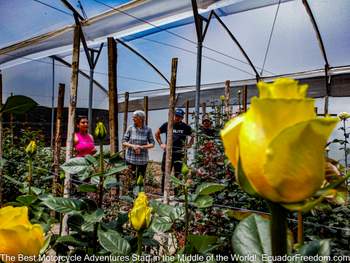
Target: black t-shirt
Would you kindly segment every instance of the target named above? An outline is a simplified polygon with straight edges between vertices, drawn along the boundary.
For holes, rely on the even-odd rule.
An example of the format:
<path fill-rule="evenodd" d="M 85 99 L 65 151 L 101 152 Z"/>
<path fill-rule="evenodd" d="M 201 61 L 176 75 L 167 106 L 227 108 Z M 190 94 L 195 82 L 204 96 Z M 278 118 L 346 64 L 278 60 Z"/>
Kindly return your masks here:
<path fill-rule="evenodd" d="M 186 137 L 192 134 L 192 130 L 191 127 L 183 122 L 177 122 L 179 123 L 174 123 L 173 128 L 173 151 L 182 151 L 184 145 L 186 141 Z M 166 133 L 167 135 L 167 130 L 168 124 L 166 121 L 160 128 L 160 133 Z"/>
<path fill-rule="evenodd" d="M 215 130 L 211 128 L 207 128 L 201 127 L 200 129 L 202 133 L 206 135 L 207 136 L 211 137 L 215 137 L 216 130 L 215 132 Z"/>

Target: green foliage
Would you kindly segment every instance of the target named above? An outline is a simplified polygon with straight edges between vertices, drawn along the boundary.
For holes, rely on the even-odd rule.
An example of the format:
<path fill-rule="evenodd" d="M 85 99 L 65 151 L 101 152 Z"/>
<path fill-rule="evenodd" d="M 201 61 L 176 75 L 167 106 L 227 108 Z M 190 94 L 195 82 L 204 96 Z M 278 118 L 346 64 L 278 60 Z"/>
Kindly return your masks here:
<path fill-rule="evenodd" d="M 3 140 L 4 144 L 3 151 L 3 156 L 6 161 L 3 167 L 3 172 L 5 179 L 5 184 L 6 186 L 3 190 L 4 200 L 8 202 L 14 201 L 18 195 L 27 191 L 28 158 L 25 152 L 25 148 L 31 140 L 35 139 L 37 143 L 37 151 L 33 158 L 33 183 L 36 187 L 47 191 L 51 191 L 52 178 L 51 171 L 51 165 L 53 161 L 52 153 L 51 149 L 45 147 L 43 134 L 39 131 L 33 131 L 29 129 L 21 129 L 12 136 L 11 130 L 7 128 L 4 131 L 4 136 Z"/>

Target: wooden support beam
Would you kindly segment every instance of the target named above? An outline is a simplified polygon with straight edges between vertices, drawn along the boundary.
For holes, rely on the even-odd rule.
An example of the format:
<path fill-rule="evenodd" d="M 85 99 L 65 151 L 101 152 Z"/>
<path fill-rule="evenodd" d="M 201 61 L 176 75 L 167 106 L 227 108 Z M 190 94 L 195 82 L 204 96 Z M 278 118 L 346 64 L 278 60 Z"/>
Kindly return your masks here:
<path fill-rule="evenodd" d="M 54 148 L 53 155 L 54 159 L 53 166 L 53 181 L 52 192 L 54 196 L 58 196 L 59 174 L 60 156 L 62 137 L 62 127 L 61 129 L 63 114 L 64 104 L 65 84 L 61 83 L 59 84 L 58 99 L 57 103 L 56 120 L 56 127 L 54 143 Z"/>
<path fill-rule="evenodd" d="M 107 43 L 108 41 L 108 73 L 109 95 L 109 122 L 110 144 L 110 153 L 113 154 L 119 151 L 118 132 L 118 112 L 117 89 L 117 47 L 116 42 L 113 37 L 109 37 Z"/>
<path fill-rule="evenodd" d="M 248 97 L 247 95 L 248 91 L 247 86 L 246 84 L 243 88 L 242 99 L 243 112 L 246 112 L 247 110 L 247 101 Z"/>
<path fill-rule="evenodd" d="M 185 116 L 185 123 L 189 125 L 189 100 L 186 100 L 185 111 L 186 115 Z"/>
<path fill-rule="evenodd" d="M 126 133 L 128 120 L 128 114 L 129 98 L 129 92 L 125 92 L 124 107 L 124 111 L 123 128 L 123 136 Z"/>
<path fill-rule="evenodd" d="M 170 90 L 169 101 L 169 107 L 168 118 L 166 152 L 165 175 L 164 185 L 163 202 L 167 204 L 169 203 L 170 183 L 171 166 L 172 158 L 173 136 L 173 127 L 175 107 L 176 80 L 177 76 L 177 69 L 178 61 L 177 57 L 172 59 L 171 72 Z"/>
<path fill-rule="evenodd" d="M 72 67 L 72 71 L 70 85 L 70 102 L 68 110 L 68 118 L 66 148 L 66 162 L 73 156 L 74 134 L 75 123 L 76 111 L 77 95 L 78 83 L 79 59 L 80 55 L 80 26 L 79 24 L 74 27 L 73 44 Z M 69 199 L 71 186 L 70 174 L 66 172 L 64 183 L 64 191 L 63 196 Z M 62 231 L 63 235 L 68 234 L 68 228 L 67 221 L 68 217 L 66 214 L 63 219 L 62 227 Z"/>
<path fill-rule="evenodd" d="M 2 113 L 0 113 L 0 160 L 2 160 L 3 156 L 3 132 Z M 1 165 L 0 167 L 0 208 L 3 204 L 3 179 L 3 170 Z M 0 107 L 2 107 L 3 93 L 3 89 L 2 74 L 0 70 Z"/>
<path fill-rule="evenodd" d="M 145 119 L 145 124 L 148 125 L 148 96 L 144 96 L 144 111 L 146 116 Z"/>
<path fill-rule="evenodd" d="M 231 109 L 230 105 L 231 97 L 231 93 L 230 80 L 226 80 L 225 83 L 225 100 L 224 99 L 225 113 L 225 114 L 228 119 L 231 115 Z"/>
<path fill-rule="evenodd" d="M 206 113 L 206 104 L 204 101 L 201 106 L 202 106 L 202 119 Z"/>

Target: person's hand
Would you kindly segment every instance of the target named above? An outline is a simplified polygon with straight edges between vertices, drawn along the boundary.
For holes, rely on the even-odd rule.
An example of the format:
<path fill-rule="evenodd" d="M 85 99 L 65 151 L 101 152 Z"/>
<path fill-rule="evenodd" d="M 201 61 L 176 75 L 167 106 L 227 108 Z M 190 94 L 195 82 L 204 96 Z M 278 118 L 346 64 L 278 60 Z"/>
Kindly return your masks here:
<path fill-rule="evenodd" d="M 136 155 L 140 154 L 141 152 L 141 146 L 139 145 L 133 145 L 133 149 Z"/>
<path fill-rule="evenodd" d="M 163 144 L 160 145 L 161 149 L 166 150 L 167 145 L 163 143 Z"/>

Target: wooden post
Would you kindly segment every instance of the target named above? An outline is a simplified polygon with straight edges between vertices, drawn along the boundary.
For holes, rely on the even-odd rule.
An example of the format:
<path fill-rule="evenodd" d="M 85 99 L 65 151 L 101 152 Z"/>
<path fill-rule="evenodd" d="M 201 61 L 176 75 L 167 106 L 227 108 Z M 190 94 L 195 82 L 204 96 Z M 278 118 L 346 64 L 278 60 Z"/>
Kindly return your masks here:
<path fill-rule="evenodd" d="M 146 116 L 145 119 L 145 124 L 148 125 L 148 96 L 144 96 L 144 111 Z"/>
<path fill-rule="evenodd" d="M 205 116 L 206 112 L 206 104 L 204 101 L 202 104 L 202 118 Z"/>
<path fill-rule="evenodd" d="M 125 92 L 124 107 L 124 111 L 123 128 L 123 136 L 126 132 L 127 128 L 128 117 L 128 113 L 129 97 L 129 92 Z"/>
<path fill-rule="evenodd" d="M 165 171 L 164 192 L 163 194 L 164 198 L 163 202 L 166 204 L 170 203 L 169 202 L 170 184 L 170 180 L 171 166 L 172 159 L 173 133 L 173 126 L 175 106 L 176 79 L 177 73 L 178 58 L 173 58 L 172 60 L 171 73 L 170 90 L 169 101 L 168 124 L 167 129 L 166 158 Z"/>
<path fill-rule="evenodd" d="M 109 93 L 109 122 L 110 144 L 110 151 L 111 155 L 119 151 L 118 134 L 118 112 L 117 89 L 117 49 L 116 42 L 113 37 L 108 37 L 108 71 Z"/>
<path fill-rule="evenodd" d="M 186 100 L 185 113 L 186 111 L 185 119 L 185 123 L 189 125 L 189 100 Z"/>
<path fill-rule="evenodd" d="M 329 96 L 327 94 L 324 98 L 324 115 L 327 115 L 328 113 L 329 100 Z"/>
<path fill-rule="evenodd" d="M 2 117 L 2 113 L 0 113 L 0 159 L 2 162 L 3 154 L 3 128 Z M 3 204 L 3 172 L 2 165 L 0 165 L 0 208 Z M 3 87 L 2 76 L 1 69 L 0 71 L 0 107 L 2 107 Z"/>
<path fill-rule="evenodd" d="M 230 84 L 230 80 L 226 80 L 225 85 L 225 98 L 224 102 L 225 110 L 225 114 L 228 119 L 230 118 L 231 112 L 230 106 L 231 94 Z"/>
<path fill-rule="evenodd" d="M 237 94 L 238 104 L 238 112 L 240 115 L 241 111 L 241 90 L 238 90 Z"/>
<path fill-rule="evenodd" d="M 58 99 L 57 103 L 56 120 L 56 127 L 54 143 L 54 148 L 53 155 L 54 159 L 53 168 L 53 181 L 52 192 L 54 196 L 58 196 L 58 189 L 59 179 L 58 181 L 59 175 L 60 155 L 61 147 L 62 129 L 61 129 L 63 110 L 64 106 L 64 102 L 65 84 L 61 83 L 59 84 Z"/>
<path fill-rule="evenodd" d="M 79 59 L 80 51 L 80 25 L 76 25 L 74 29 L 73 44 L 72 67 L 72 72 L 70 86 L 70 102 L 68 110 L 68 125 L 67 129 L 66 152 L 66 162 L 72 157 L 73 153 L 75 120 L 76 110 L 77 97 L 78 81 Z M 71 185 L 70 174 L 66 172 L 64 183 L 64 192 L 63 196 L 67 198 L 70 196 L 70 191 Z M 63 219 L 62 226 L 62 234 L 65 235 L 68 233 L 68 229 L 67 222 L 68 217 L 66 214 Z"/>
<path fill-rule="evenodd" d="M 242 100 L 243 108 L 243 112 L 246 112 L 247 110 L 247 100 L 248 96 L 247 95 L 247 85 L 245 85 L 243 89 Z"/>

